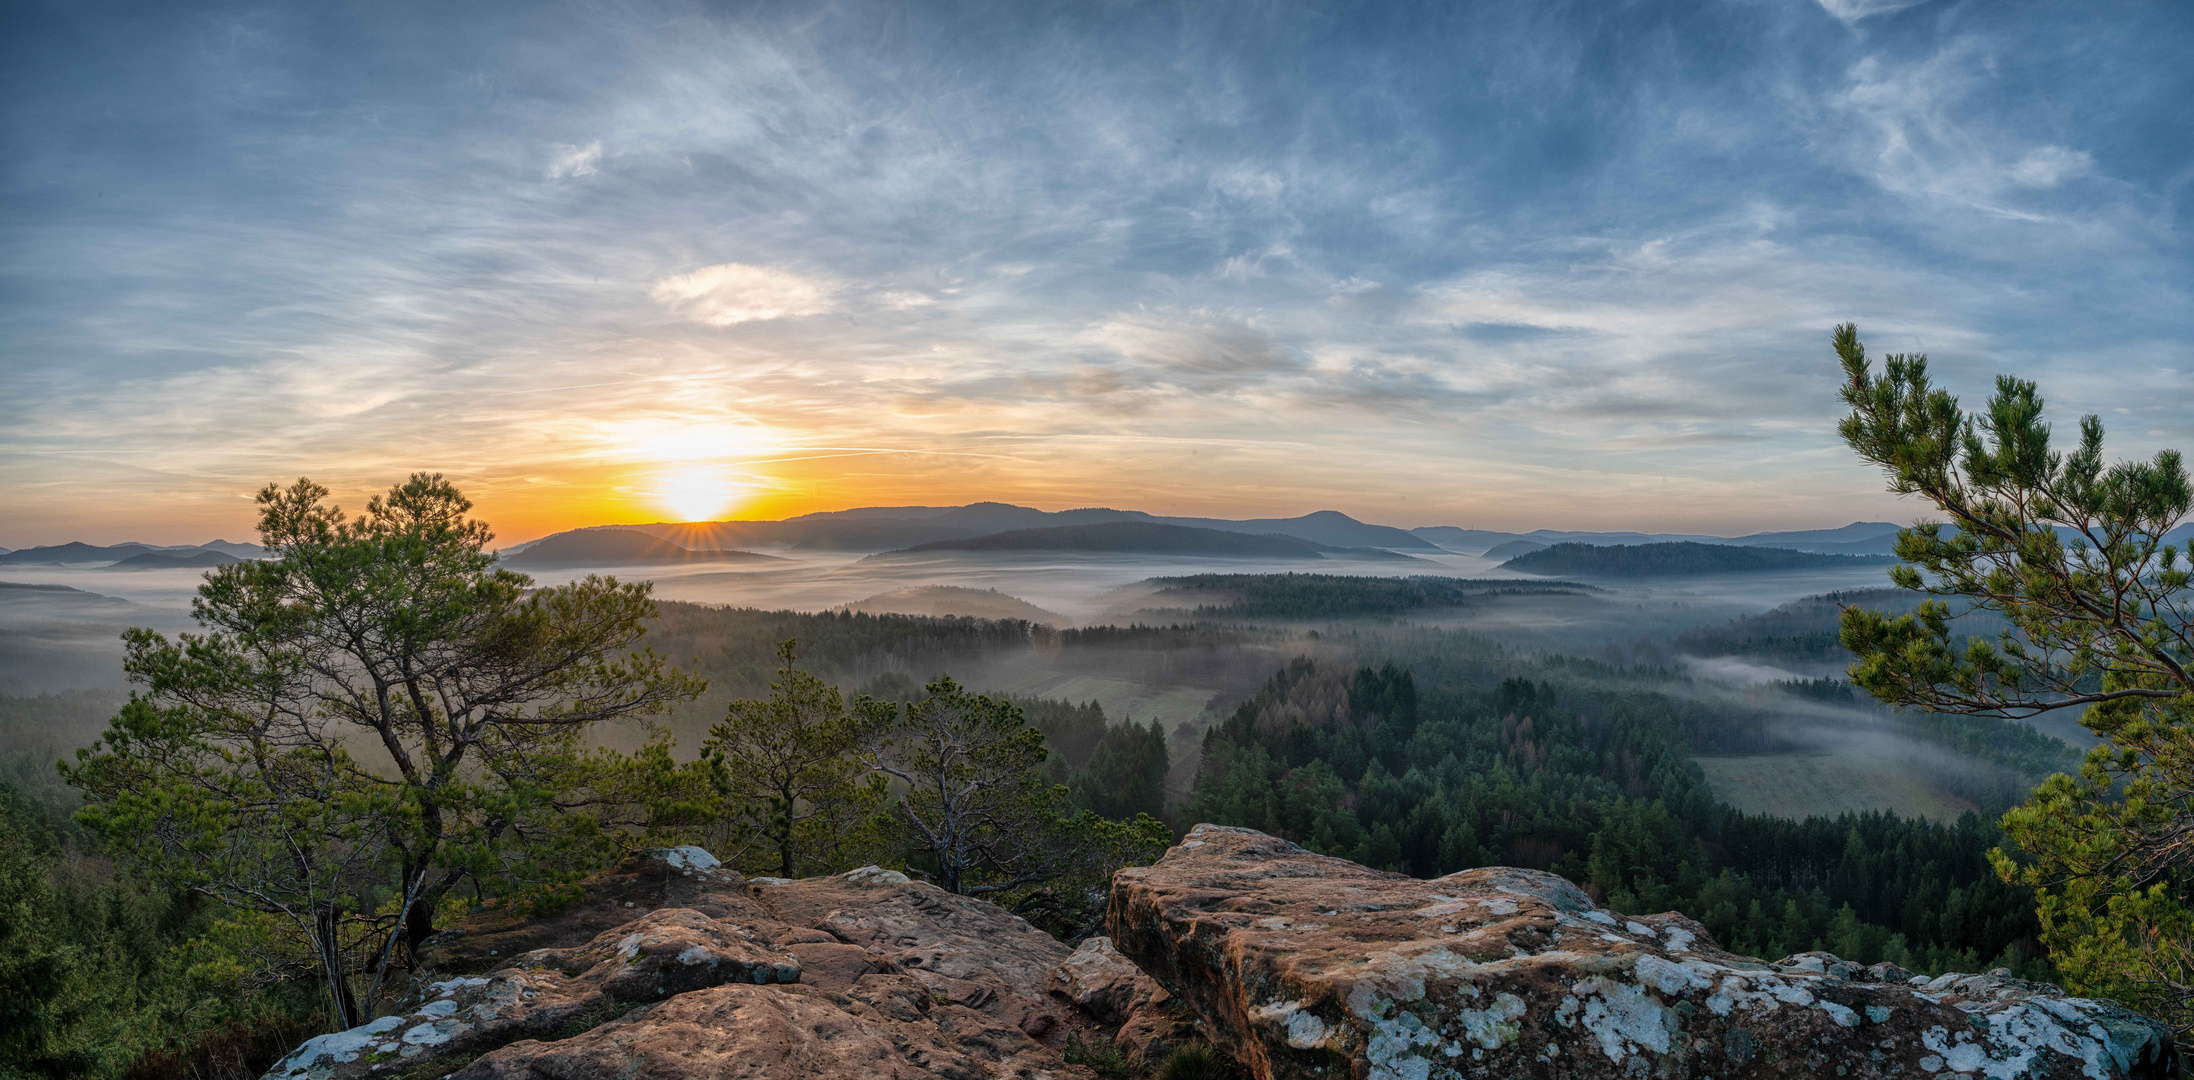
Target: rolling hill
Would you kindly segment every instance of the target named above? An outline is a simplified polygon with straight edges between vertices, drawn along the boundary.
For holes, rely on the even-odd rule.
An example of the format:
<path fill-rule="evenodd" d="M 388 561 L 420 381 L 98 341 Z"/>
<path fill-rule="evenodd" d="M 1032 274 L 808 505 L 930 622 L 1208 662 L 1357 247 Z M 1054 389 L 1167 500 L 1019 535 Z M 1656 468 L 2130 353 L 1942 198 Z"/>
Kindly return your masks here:
<path fill-rule="evenodd" d="M 740 550 L 695 550 L 636 529 L 616 528 L 596 528 L 557 534 L 502 558 L 506 565 L 520 569 L 537 568 L 544 569 L 582 566 L 661 565 L 706 562 L 776 562 L 774 557 Z"/>
<path fill-rule="evenodd" d="M 1314 560 L 1335 557 L 1411 560 L 1409 556 L 1378 549 L 1334 547 L 1294 537 L 1275 534 L 1261 535 L 1143 521 L 1113 521 L 1093 524 L 1010 530 L 977 537 L 922 543 L 884 554 L 892 556 L 950 552 L 1066 551 L 1153 555 L 1184 555 L 1247 558 Z"/>
<path fill-rule="evenodd" d="M 1598 532 L 1539 529 L 1524 534 L 1443 526 L 1418 527 L 1409 531 L 1446 549 L 1473 555 L 1516 540 L 1547 546 L 1571 542 L 1600 546 L 1621 545 L 1630 546 L 1682 542 L 1736 546 L 1765 546 L 1820 553 L 1853 554 L 1890 554 L 1899 525 L 1883 522 L 1854 522 L 1838 528 L 1759 533 L 1730 537 L 1696 534 L 1650 534 L 1635 532 Z"/>
<path fill-rule="evenodd" d="M 73 565 L 109 563 L 158 549 L 150 545 L 130 542 L 109 546 L 97 546 L 75 541 L 62 544 L 38 546 L 14 551 L 0 557 L 0 564 L 13 565 Z"/>
<path fill-rule="evenodd" d="M 1543 550 L 1549 545 L 1530 540 L 1517 539 L 1498 544 L 1484 551 L 1481 558 L 1506 560 L 1521 555 Z"/>
<path fill-rule="evenodd" d="M 265 551 L 260 545 L 216 540 L 202 545 L 154 545 L 137 542 L 126 542 L 105 546 L 76 542 L 39 546 L 0 553 L 0 565 L 79 566 L 83 565 L 116 564 L 148 554 L 187 559 L 211 552 L 237 559 L 264 557 Z M 205 567 L 220 564 L 212 562 L 190 564 Z M 132 565 L 122 569 L 146 568 L 141 565 Z"/>
<path fill-rule="evenodd" d="M 1293 518 L 1240 520 L 1156 516 L 1139 511 L 1087 508 L 1051 512 L 1003 503 L 985 502 L 956 507 L 875 507 L 817 513 L 782 520 L 640 525 L 627 527 L 691 549 L 777 547 L 806 551 L 882 552 L 933 542 L 981 537 L 1007 531 L 1124 522 L 1168 525 L 1253 535 L 1277 534 L 1335 547 L 1365 547 L 1431 553 L 1443 550 L 1435 544 L 1404 530 L 1361 522 L 1336 511 L 1322 511 Z M 543 541 L 506 548 L 506 555 L 519 553 Z"/>
<path fill-rule="evenodd" d="M 1889 556 L 1820 554 L 1789 549 L 1686 542 L 1602 546 L 1569 541 L 1520 555 L 1502 564 L 1502 568 L 1536 575 L 1600 577 L 1664 577 L 1885 565 L 1896 561 Z"/>
<path fill-rule="evenodd" d="M 202 550 L 194 553 L 155 551 L 144 552 L 116 561 L 109 569 L 138 571 L 161 569 L 208 569 L 243 561 L 236 556 L 215 550 Z"/>

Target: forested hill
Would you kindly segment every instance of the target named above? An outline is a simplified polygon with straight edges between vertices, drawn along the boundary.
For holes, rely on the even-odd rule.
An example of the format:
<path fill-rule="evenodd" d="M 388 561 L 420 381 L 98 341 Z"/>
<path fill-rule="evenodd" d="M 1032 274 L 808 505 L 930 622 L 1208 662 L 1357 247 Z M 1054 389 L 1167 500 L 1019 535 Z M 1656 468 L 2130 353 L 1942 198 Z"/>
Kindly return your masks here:
<path fill-rule="evenodd" d="M 1196 618 L 1290 619 L 1343 619 L 1392 616 L 1412 612 L 1468 606 L 1476 599 L 1492 595 L 1597 592 L 1592 586 L 1560 581 L 1539 582 L 1423 576 L 1377 577 L 1304 573 L 1273 574 L 1201 574 L 1151 579 L 1143 584 L 1157 587 L 1147 601 L 1150 611 L 1180 611 Z"/>
<path fill-rule="evenodd" d="M 1603 683 L 1589 665 L 1553 662 L 1539 672 L 1563 683 L 1512 676 L 1491 685 L 1479 680 L 1487 666 L 1527 670 L 1512 657 L 1473 655 L 1466 638 L 1448 638 L 1453 647 L 1402 665 L 1348 666 L 1297 660 L 1210 732 L 1182 820 L 1246 826 L 1284 837 L 1318 851 L 1427 879 L 1482 864 L 1548 869 L 1577 881 L 1612 908 L 1633 913 L 1678 910 L 1701 921 L 1725 948 L 1768 957 L 1821 948 L 1866 964 L 1885 959 L 1931 973 L 2003 965 L 2040 975 L 2032 894 L 1999 880 L 1985 857 L 2003 839 L 1993 824 L 1970 812 L 1951 826 L 1879 812 L 1798 821 L 1739 813 L 1719 803 L 1689 754 L 1721 741 L 1724 752 L 1758 735 L 1740 714 L 1721 715 L 1701 701 Z"/>
<path fill-rule="evenodd" d="M 1821 569 L 1891 564 L 1897 560 L 1890 556 L 1856 555 L 1826 555 L 1780 548 L 1736 546 L 1690 542 L 1598 546 L 1571 541 L 1520 555 L 1502 564 L 1502 568 L 1533 574 L 1596 577 L 1651 577 L 1764 572 L 1784 570 Z"/>
<path fill-rule="evenodd" d="M 1133 554 L 1190 555 L 1314 560 L 1330 557 L 1415 561 L 1408 556 L 1371 548 L 1337 548 L 1294 537 L 1275 534 L 1260 535 L 1146 522 L 1106 522 L 1102 523 L 1012 530 L 977 537 L 937 541 L 914 545 L 886 555 L 899 555 L 944 552 L 1078 551 Z"/>

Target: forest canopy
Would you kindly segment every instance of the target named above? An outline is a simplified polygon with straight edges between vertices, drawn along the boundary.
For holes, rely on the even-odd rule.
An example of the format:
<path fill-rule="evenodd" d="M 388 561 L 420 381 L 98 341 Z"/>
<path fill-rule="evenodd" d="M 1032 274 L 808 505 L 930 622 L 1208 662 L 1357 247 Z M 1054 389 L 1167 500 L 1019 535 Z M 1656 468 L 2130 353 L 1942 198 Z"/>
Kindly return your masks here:
<path fill-rule="evenodd" d="M 1888 556 L 1820 554 L 1780 548 L 1682 542 L 1603 546 L 1569 541 L 1520 555 L 1502 564 L 1502 568 L 1533 574 L 1628 578 L 1687 576 L 1728 573 L 1757 573 L 1784 570 L 1839 568 L 1874 564 L 1887 565 L 1896 560 Z"/>

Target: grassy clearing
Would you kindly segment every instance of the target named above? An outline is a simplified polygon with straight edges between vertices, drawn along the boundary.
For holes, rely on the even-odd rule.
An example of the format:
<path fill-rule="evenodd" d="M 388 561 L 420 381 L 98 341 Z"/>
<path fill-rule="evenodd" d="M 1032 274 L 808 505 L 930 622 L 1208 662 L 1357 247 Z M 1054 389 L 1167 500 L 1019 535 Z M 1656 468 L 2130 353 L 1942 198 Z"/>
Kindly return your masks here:
<path fill-rule="evenodd" d="M 1795 819 L 1813 815 L 1831 816 L 1848 811 L 1893 810 L 1905 816 L 1950 822 L 1975 805 L 1943 791 L 1905 763 L 1873 757 L 1839 754 L 1781 754 L 1775 755 L 1695 757 L 1718 798 L 1747 813 L 1765 813 Z"/>
<path fill-rule="evenodd" d="M 1078 703 L 1094 700 L 1101 705 L 1109 722 L 1116 723 L 1127 717 L 1143 723 L 1156 718 L 1168 731 L 1181 722 L 1195 720 L 1218 691 L 1208 688 L 1164 685 L 1101 677 L 1050 672 L 1032 672 L 1022 679 L 993 681 L 986 689 L 1029 697 L 1039 697 Z"/>

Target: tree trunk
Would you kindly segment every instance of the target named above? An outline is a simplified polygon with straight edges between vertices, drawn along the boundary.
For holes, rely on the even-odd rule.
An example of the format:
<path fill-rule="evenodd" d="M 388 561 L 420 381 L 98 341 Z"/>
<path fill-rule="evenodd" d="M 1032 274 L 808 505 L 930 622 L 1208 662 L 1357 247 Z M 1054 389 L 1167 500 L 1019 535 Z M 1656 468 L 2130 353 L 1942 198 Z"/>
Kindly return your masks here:
<path fill-rule="evenodd" d="M 435 933 L 434 914 L 443 890 L 438 889 L 425 890 L 406 915 L 405 924 L 402 931 L 406 955 L 415 962 L 419 951 L 429 937 Z"/>
<path fill-rule="evenodd" d="M 788 794 L 781 794 L 783 813 L 780 820 L 781 830 L 778 835 L 779 843 L 780 867 L 777 875 L 789 879 L 796 879 L 793 846 L 793 828 L 795 807 L 793 797 Z"/>
<path fill-rule="evenodd" d="M 362 1022 L 344 971 L 339 938 L 338 911 L 330 904 L 315 912 L 317 947 L 328 994 L 334 1030 L 346 1030 Z"/>

